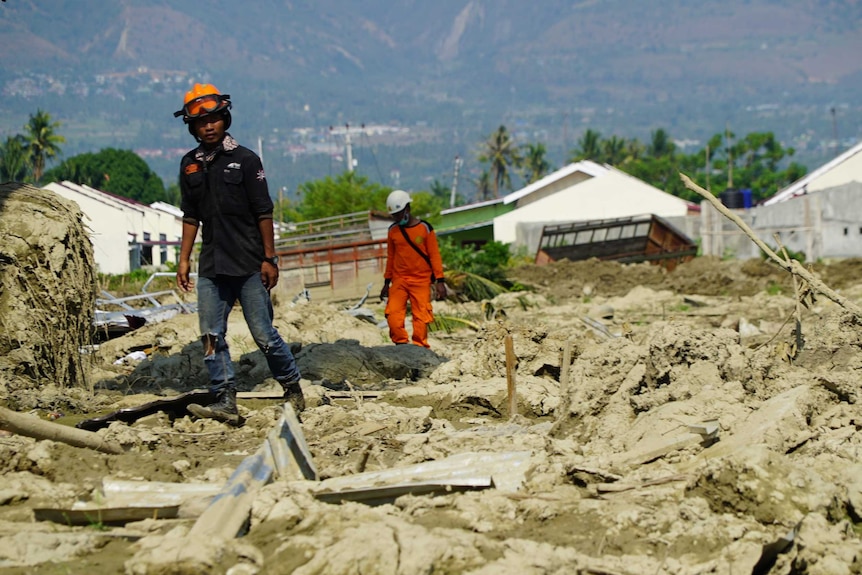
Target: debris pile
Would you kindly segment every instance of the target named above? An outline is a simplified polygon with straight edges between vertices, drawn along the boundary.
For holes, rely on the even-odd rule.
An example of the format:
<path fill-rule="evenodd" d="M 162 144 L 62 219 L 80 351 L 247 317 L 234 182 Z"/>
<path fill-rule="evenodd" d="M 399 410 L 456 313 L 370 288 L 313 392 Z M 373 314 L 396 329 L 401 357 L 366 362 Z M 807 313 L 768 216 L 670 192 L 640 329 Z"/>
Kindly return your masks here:
<path fill-rule="evenodd" d="M 59 387 L 87 387 L 86 373 L 80 350 L 90 342 L 96 292 L 95 267 L 91 243 L 82 222 L 82 215 L 77 205 L 51 192 L 25 184 L 0 183 L 0 238 L 0 337 L 0 393 L 6 394 L 45 386 L 48 382 Z"/>
<path fill-rule="evenodd" d="M 101 442 L 85 447 L 18 434 L 0 437 L 0 567 L 34 568 L 49 574 L 67 572 L 181 573 L 449 573 L 453 574 L 598 573 L 611 575 L 727 573 L 821 575 L 862 573 L 862 441 L 858 434 L 862 330 L 858 317 L 825 298 L 799 313 L 791 284 L 783 293 L 768 287 L 773 270 L 767 264 L 695 260 L 666 273 L 645 266 L 589 261 L 523 268 L 513 273 L 536 293 L 499 296 L 488 303 L 441 303 L 437 313 L 469 318 L 478 328 L 432 333 L 431 350 L 386 344 L 386 331 L 334 304 L 304 300 L 276 303 L 276 326 L 295 347 L 309 404 L 300 423 L 285 405 L 238 313 L 232 315 L 228 338 L 240 377 L 242 428 L 193 418 L 182 408 L 189 392 L 206 384 L 195 314 L 181 314 L 102 344 L 90 366 L 96 389 L 91 409 L 67 414 L 49 425 L 81 423 Z M 822 276 L 848 279 L 837 287 L 849 301 L 862 302 L 862 283 L 840 269 L 858 269 L 858 261 L 823 265 Z M 803 346 L 788 356 L 786 346 L 801 335 Z M 748 293 L 734 293 L 738 285 L 756 286 Z M 99 451 L 98 446 L 120 447 L 121 453 Z M 801 334 L 790 320 L 801 314 Z M 379 303 L 365 306 L 382 316 Z"/>

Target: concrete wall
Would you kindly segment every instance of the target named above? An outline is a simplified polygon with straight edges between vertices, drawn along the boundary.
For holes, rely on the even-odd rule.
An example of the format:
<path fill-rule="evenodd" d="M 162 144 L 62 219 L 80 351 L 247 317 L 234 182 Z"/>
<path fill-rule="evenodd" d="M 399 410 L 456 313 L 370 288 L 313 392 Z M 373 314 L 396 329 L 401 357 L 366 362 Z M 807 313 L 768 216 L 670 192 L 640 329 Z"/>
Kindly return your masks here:
<path fill-rule="evenodd" d="M 735 212 L 756 234 L 763 242 L 773 248 L 778 247 L 774 235 L 778 234 L 783 245 L 794 252 L 804 252 L 808 261 L 815 261 L 822 258 L 862 257 L 862 183 L 852 182 L 815 193 L 811 193 L 769 206 L 760 206 Z M 694 240 L 699 240 L 703 254 L 744 259 L 760 257 L 760 250 L 737 226 L 704 201 L 701 215 L 665 218 L 672 224 Z"/>

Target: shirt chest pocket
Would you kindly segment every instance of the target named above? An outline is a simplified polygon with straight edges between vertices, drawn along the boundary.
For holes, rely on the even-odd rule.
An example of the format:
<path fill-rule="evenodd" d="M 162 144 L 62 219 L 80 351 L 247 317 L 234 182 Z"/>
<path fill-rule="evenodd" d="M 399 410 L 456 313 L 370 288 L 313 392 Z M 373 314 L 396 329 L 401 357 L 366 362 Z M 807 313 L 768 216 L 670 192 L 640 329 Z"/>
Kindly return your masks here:
<path fill-rule="evenodd" d="M 185 175 L 185 181 L 188 193 L 193 202 L 198 203 L 204 198 L 205 178 L 203 172 L 193 172 L 193 173 Z"/>
<path fill-rule="evenodd" d="M 232 168 L 225 168 L 223 171 L 223 179 L 226 193 L 222 196 L 222 205 L 223 213 L 230 214 L 243 214 L 248 213 L 248 207 L 245 193 L 243 187 L 243 173 L 240 169 Z"/>

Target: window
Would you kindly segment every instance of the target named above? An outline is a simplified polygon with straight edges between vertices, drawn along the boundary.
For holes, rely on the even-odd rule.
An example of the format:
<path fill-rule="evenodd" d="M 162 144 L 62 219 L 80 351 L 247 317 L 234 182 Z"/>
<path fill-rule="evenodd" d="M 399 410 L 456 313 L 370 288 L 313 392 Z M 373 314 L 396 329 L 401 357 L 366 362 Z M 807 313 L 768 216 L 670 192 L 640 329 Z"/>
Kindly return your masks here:
<path fill-rule="evenodd" d="M 144 232 L 144 238 L 143 244 L 141 247 L 141 265 L 144 266 L 148 265 L 152 265 L 153 261 L 153 247 L 151 243 L 151 237 L 149 232 Z"/>
<path fill-rule="evenodd" d="M 167 235 L 165 234 L 159 234 L 159 241 L 161 242 L 160 249 L 160 262 L 162 265 L 166 264 L 168 260 L 168 256 Z"/>

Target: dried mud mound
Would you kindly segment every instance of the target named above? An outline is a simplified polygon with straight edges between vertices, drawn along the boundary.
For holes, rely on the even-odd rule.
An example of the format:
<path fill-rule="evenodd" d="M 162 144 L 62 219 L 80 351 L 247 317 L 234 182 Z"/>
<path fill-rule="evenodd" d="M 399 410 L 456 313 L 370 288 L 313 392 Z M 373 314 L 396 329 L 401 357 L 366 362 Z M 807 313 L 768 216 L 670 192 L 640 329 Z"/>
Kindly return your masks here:
<path fill-rule="evenodd" d="M 82 221 L 82 215 L 77 205 L 47 191 L 23 184 L 5 183 L 0 186 L 0 238 L 0 313 L 0 393 L 43 386 L 47 381 L 62 387 L 85 384 L 85 375 L 79 351 L 82 346 L 89 343 L 96 294 L 95 267 L 91 244 Z"/>
<path fill-rule="evenodd" d="M 792 293 L 792 282 L 789 274 L 770 261 L 757 258 L 725 261 L 715 257 L 697 257 L 668 272 L 659 266 L 647 263 L 629 264 L 593 259 L 573 262 L 565 260 L 542 266 L 530 265 L 515 269 L 509 275 L 509 279 L 519 282 L 547 296 L 559 301 L 596 296 L 612 297 L 625 295 L 635 287 L 647 287 L 657 290 L 670 290 L 676 293 L 715 296 L 749 296 L 765 290 L 771 290 Z M 848 259 L 826 264 L 821 262 L 810 267 L 833 289 L 841 289 L 857 284 L 862 273 L 862 259 Z"/>

